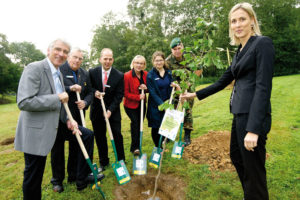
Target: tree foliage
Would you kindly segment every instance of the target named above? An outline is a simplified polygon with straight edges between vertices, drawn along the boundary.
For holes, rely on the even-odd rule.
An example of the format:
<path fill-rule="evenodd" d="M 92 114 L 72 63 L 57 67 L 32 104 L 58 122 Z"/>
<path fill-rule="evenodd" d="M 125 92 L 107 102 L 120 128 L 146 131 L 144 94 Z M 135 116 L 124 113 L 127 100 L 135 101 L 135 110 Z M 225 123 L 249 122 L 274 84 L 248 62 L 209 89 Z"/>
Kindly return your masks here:
<path fill-rule="evenodd" d="M 197 25 L 199 18 L 207 22 L 214 22 L 217 28 L 214 33 L 208 41 L 213 41 L 213 48 L 228 49 L 232 58 L 237 47 L 229 45 L 228 28 L 228 14 L 233 5 L 239 2 L 245 2 L 242 0 L 228 0 L 226 1 L 218 0 L 129 0 L 127 8 L 129 19 L 117 19 L 113 13 L 108 13 L 103 19 L 101 24 L 95 29 L 92 44 L 92 49 L 91 58 L 94 60 L 99 58 L 99 53 L 103 47 L 113 48 L 115 61 L 114 65 L 122 71 L 128 71 L 130 63 L 133 57 L 138 54 L 145 56 L 147 61 L 148 69 L 152 67 L 151 60 L 151 56 L 157 49 L 165 52 L 167 56 L 170 53 L 169 44 L 173 37 L 180 37 L 186 47 L 195 47 L 195 43 L 201 46 L 206 44 L 201 44 L 197 35 L 202 28 Z M 275 75 L 279 75 L 295 73 L 299 73 L 300 69 L 300 44 L 300 19 L 299 0 L 249 0 L 257 14 L 258 20 L 261 26 L 262 34 L 270 37 L 273 41 L 276 50 Z M 218 76 L 224 71 L 218 65 L 218 63 L 205 63 L 211 66 L 204 69 L 204 76 Z M 224 63 L 227 62 L 226 51 L 217 54 Z M 199 47 L 198 52 L 193 52 L 197 55 L 201 54 L 201 47 Z"/>
<path fill-rule="evenodd" d="M 25 41 L 20 43 L 14 42 L 9 45 L 10 51 L 10 55 L 11 53 L 14 59 L 20 66 L 24 67 L 30 63 L 36 61 L 41 60 L 45 58 L 45 56 L 40 50 L 36 49 L 35 45 L 29 42 L 28 42 Z"/>
<path fill-rule="evenodd" d="M 3 96 L 8 93 L 17 91 L 18 83 L 20 76 L 21 72 L 21 68 L 16 64 L 12 63 L 8 56 L 6 55 L 10 53 L 9 44 L 7 40 L 5 35 L 0 33 L 0 94 Z"/>

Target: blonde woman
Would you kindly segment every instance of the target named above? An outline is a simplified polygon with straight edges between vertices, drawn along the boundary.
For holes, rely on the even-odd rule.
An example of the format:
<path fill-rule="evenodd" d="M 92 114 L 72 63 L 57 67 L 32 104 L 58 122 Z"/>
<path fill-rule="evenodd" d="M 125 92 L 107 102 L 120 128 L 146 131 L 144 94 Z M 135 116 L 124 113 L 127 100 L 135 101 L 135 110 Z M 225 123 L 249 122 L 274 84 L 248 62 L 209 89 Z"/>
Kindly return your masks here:
<path fill-rule="evenodd" d="M 140 103 L 142 99 L 146 100 L 146 95 L 141 93 L 141 89 L 147 90 L 146 81 L 147 71 L 145 71 L 146 67 L 146 61 L 144 57 L 140 55 L 136 55 L 133 59 L 130 66 L 132 69 L 124 74 L 124 105 L 125 111 L 131 121 L 131 139 L 132 139 L 130 151 L 136 156 L 140 155 L 139 145 L 140 143 L 140 121 L 141 103 Z M 144 105 L 144 110 L 145 112 L 146 103 Z"/>
<path fill-rule="evenodd" d="M 187 93 L 182 96 L 184 98 L 192 98 L 196 97 L 200 100 L 223 89 L 235 79 L 235 83 L 230 100 L 230 110 L 233 116 L 231 135 L 230 154 L 231 159 L 236 169 L 243 188 L 245 200 L 269 200 L 266 179 L 266 174 L 265 163 L 266 151 L 265 147 L 267 136 L 271 126 L 271 106 L 270 99 L 272 87 L 272 78 L 274 65 L 275 51 L 271 39 L 261 35 L 255 12 L 250 3 L 239 3 L 232 8 L 229 14 L 229 36 L 231 40 L 231 45 L 237 45 L 238 49 L 234 57 L 231 65 L 217 82 L 205 88 L 194 93 Z"/>

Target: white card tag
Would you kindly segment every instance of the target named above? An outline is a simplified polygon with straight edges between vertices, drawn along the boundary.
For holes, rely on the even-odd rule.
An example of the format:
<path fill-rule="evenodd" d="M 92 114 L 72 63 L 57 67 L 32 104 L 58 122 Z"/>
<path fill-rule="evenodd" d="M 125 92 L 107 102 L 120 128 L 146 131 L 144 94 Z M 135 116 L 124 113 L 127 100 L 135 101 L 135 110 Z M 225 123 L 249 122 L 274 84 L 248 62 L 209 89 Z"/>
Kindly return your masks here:
<path fill-rule="evenodd" d="M 118 168 L 116 169 L 118 170 L 116 170 L 118 174 L 120 177 L 126 174 L 124 168 L 122 167 Z"/>
<path fill-rule="evenodd" d="M 160 158 L 160 154 L 155 153 L 153 157 L 153 160 L 156 162 L 158 162 Z"/>

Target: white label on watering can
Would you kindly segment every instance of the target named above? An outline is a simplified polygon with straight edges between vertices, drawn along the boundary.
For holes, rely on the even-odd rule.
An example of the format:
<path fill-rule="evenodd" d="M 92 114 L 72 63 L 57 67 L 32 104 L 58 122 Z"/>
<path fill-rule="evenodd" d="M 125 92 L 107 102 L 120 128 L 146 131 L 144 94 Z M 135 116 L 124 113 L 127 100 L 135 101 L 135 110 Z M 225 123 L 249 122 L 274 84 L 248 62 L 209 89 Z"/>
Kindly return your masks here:
<path fill-rule="evenodd" d="M 136 160 L 136 167 L 139 168 L 143 168 L 143 160 Z"/>
<path fill-rule="evenodd" d="M 158 162 L 160 158 L 160 154 L 154 153 L 153 157 L 153 161 Z"/>
<path fill-rule="evenodd" d="M 175 153 L 177 154 L 181 154 L 182 148 L 183 147 L 178 147 L 178 145 L 175 149 Z"/>
<path fill-rule="evenodd" d="M 124 168 L 122 167 L 118 168 L 116 170 L 118 174 L 119 178 L 120 177 L 126 174 Z"/>

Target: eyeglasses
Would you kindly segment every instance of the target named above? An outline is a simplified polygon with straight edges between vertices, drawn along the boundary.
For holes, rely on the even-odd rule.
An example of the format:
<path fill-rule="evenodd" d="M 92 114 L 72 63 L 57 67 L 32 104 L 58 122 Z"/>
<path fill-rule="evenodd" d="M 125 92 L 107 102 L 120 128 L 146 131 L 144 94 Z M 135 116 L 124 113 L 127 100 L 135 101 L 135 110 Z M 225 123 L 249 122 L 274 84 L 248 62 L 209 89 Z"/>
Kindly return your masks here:
<path fill-rule="evenodd" d="M 154 62 L 159 63 L 160 62 L 164 62 L 164 60 L 162 59 L 158 59 L 160 60 L 154 60 Z"/>
<path fill-rule="evenodd" d="M 141 62 L 133 62 L 136 64 L 141 65 L 145 65 L 145 63 Z"/>
<path fill-rule="evenodd" d="M 77 58 L 80 62 L 81 61 L 84 59 L 82 57 L 72 56 L 74 60 L 75 58 L 77 61 Z"/>

